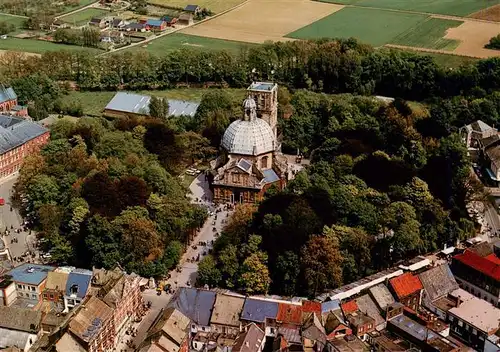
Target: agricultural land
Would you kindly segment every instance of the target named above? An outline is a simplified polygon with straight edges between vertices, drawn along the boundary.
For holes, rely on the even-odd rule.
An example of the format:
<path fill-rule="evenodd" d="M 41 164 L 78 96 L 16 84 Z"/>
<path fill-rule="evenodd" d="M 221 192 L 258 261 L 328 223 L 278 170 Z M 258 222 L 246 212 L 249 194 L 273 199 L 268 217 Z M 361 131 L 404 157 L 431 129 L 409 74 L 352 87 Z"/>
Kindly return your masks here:
<path fill-rule="evenodd" d="M 202 8 L 206 8 L 216 14 L 223 12 L 236 6 L 244 2 L 246 0 L 202 0 L 195 3 Z M 187 5 L 194 3 L 188 0 L 148 0 L 148 3 L 152 5 L 165 6 L 176 8 L 183 8 Z"/>
<path fill-rule="evenodd" d="M 108 16 L 110 15 L 110 11 L 102 9 L 96 8 L 88 8 L 83 10 L 69 14 L 65 16 L 60 17 L 60 20 L 71 25 L 80 26 L 84 25 L 90 21 L 93 17 Z"/>

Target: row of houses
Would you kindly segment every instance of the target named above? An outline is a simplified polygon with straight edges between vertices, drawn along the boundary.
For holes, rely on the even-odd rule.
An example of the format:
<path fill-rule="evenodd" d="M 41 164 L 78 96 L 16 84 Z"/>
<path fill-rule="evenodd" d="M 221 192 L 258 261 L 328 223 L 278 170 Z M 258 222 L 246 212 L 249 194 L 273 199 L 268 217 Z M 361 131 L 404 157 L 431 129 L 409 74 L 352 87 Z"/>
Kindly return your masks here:
<path fill-rule="evenodd" d="M 118 269 L 112 270 L 95 269 L 89 270 L 67 267 L 56 267 L 32 264 L 23 264 L 5 273 L 0 279 L 0 348 L 16 347 L 24 351 L 42 351 L 48 345 L 53 345 L 52 351 L 66 352 L 73 351 L 101 351 L 113 349 L 129 327 L 130 323 L 143 313 L 144 306 L 140 288 L 142 279 L 134 274 L 127 274 Z"/>

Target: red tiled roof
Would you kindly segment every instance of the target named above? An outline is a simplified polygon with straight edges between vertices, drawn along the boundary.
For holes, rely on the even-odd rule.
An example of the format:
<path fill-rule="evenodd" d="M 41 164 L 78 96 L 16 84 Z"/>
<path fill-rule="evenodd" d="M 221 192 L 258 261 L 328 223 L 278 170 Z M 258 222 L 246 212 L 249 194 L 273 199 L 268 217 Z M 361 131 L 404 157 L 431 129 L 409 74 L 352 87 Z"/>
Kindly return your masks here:
<path fill-rule="evenodd" d="M 289 304 L 283 303 L 279 303 L 278 309 L 278 313 L 276 319 L 280 323 L 300 325 L 302 322 L 302 306 L 298 305 Z"/>
<path fill-rule="evenodd" d="M 418 277 L 413 275 L 410 273 L 406 273 L 402 275 L 394 278 L 389 281 L 391 285 L 396 294 L 400 299 L 408 296 L 418 291 L 424 289 Z"/>
<path fill-rule="evenodd" d="M 312 301 L 303 301 L 302 304 L 302 308 L 303 312 L 307 313 L 310 312 L 321 312 L 321 303 Z"/>
<path fill-rule="evenodd" d="M 346 315 L 352 313 L 358 310 L 358 308 L 357 304 L 355 300 L 351 300 L 351 301 L 341 304 L 341 308 L 345 316 Z"/>
<path fill-rule="evenodd" d="M 489 257 L 495 254 L 493 254 L 483 258 L 476 254 L 467 250 L 463 253 L 455 256 L 452 258 L 492 278 L 496 280 L 500 280 L 500 263 L 498 262 L 498 258 L 494 259 Z"/>

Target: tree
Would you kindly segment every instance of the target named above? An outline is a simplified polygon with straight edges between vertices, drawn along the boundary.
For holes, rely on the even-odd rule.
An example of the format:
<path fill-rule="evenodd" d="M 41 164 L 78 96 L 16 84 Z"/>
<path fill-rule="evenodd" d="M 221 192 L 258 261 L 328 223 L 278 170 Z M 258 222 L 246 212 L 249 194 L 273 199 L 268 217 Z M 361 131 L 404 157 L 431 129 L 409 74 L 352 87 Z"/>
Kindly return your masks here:
<path fill-rule="evenodd" d="M 236 275 L 239 269 L 238 252 L 238 248 L 233 245 L 229 245 L 219 252 L 218 261 L 220 264 L 220 269 L 224 282 L 227 287 L 232 288 L 235 286 L 236 279 Z"/>
<path fill-rule="evenodd" d="M 166 121 L 166 120 L 169 115 L 169 103 L 167 99 L 165 98 L 157 98 L 156 96 L 152 96 L 149 103 L 149 113 L 151 117 L 158 118 L 164 121 Z"/>
<path fill-rule="evenodd" d="M 196 285 L 199 287 L 206 285 L 210 287 L 217 287 L 222 279 L 221 271 L 217 267 L 217 263 L 212 255 L 207 255 L 202 259 L 198 265 L 197 278 Z"/>
<path fill-rule="evenodd" d="M 84 46 L 93 47 L 97 47 L 100 41 L 100 31 L 94 28 L 88 27 L 84 27 L 82 30 L 82 39 Z"/>
<path fill-rule="evenodd" d="M 31 205 L 34 209 L 38 209 L 42 205 L 51 203 L 56 204 L 59 197 L 59 191 L 58 184 L 54 178 L 43 174 L 39 175 L 36 175 L 30 183 L 27 188 L 27 197 Z"/>
<path fill-rule="evenodd" d="M 274 266 L 274 270 L 271 271 L 273 279 L 272 282 L 274 290 L 278 293 L 288 296 L 292 296 L 298 291 L 296 291 L 300 270 L 300 263 L 298 255 L 291 251 L 287 251 L 278 256 Z"/>
<path fill-rule="evenodd" d="M 0 21 L 0 35 L 4 35 L 9 33 L 15 31 L 16 27 L 12 24 L 4 21 Z"/>
<path fill-rule="evenodd" d="M 485 46 L 485 48 L 491 49 L 495 49 L 500 50 L 500 34 L 495 36 L 491 38 L 490 37 L 489 44 L 488 42 Z"/>
<path fill-rule="evenodd" d="M 311 296 L 315 296 L 319 293 L 327 289 L 332 289 L 342 285 L 342 276 L 341 267 L 343 259 L 339 249 L 338 240 L 333 236 L 324 235 L 313 235 L 301 250 L 301 263 L 304 280 L 305 291 Z"/>
<path fill-rule="evenodd" d="M 239 284 L 241 289 L 245 292 L 251 294 L 267 293 L 270 284 L 269 271 L 266 265 L 261 260 L 262 255 L 259 255 L 259 253 L 254 253 L 248 257 L 244 261 L 241 270 L 241 274 L 239 280 Z"/>

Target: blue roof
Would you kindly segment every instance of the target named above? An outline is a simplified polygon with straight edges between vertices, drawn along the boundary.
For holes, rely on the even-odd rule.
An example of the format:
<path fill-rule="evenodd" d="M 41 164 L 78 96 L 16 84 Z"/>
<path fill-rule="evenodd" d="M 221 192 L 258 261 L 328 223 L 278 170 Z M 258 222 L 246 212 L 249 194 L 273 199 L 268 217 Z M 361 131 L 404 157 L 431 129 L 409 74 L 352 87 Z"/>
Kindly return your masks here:
<path fill-rule="evenodd" d="M 86 296 L 92 277 L 92 272 L 88 270 L 82 269 L 76 269 L 69 274 L 66 285 L 66 296 L 70 296 L 72 292 L 71 289 L 74 285 L 77 290 L 76 296 L 82 299 Z"/>
<path fill-rule="evenodd" d="M 325 313 L 331 311 L 340 309 L 340 302 L 338 299 L 334 299 L 336 300 L 328 301 L 321 303 L 321 309 L 322 313 Z"/>
<path fill-rule="evenodd" d="M 5 88 L 4 86 L 0 86 L 0 103 L 2 103 L 11 100 L 17 99 L 17 96 L 13 89 L 11 87 Z"/>
<path fill-rule="evenodd" d="M 216 297 L 216 293 L 212 291 L 183 287 L 178 289 L 168 306 L 169 308 L 172 307 L 178 310 L 197 324 L 204 326 L 210 325 L 210 319 Z"/>
<path fill-rule="evenodd" d="M 265 322 L 266 318 L 276 319 L 278 312 L 278 303 L 270 301 L 257 299 L 247 298 L 244 303 L 243 310 L 240 318 L 248 321 L 259 322 Z"/>
<path fill-rule="evenodd" d="M 160 27 L 164 21 L 160 20 L 148 19 L 146 23 L 147 25 L 151 26 Z"/>
<path fill-rule="evenodd" d="M 117 92 L 110 102 L 107 105 L 105 109 L 123 112 L 148 115 L 149 113 L 149 102 L 151 98 L 150 96 L 131 93 L 123 92 Z M 194 116 L 200 104 L 192 102 L 177 100 L 168 100 L 169 106 L 169 115 L 178 116 L 185 115 Z"/>
<path fill-rule="evenodd" d="M 265 183 L 271 183 L 275 182 L 279 180 L 279 178 L 275 171 L 272 169 L 267 169 L 262 171 L 265 178 Z"/>
<path fill-rule="evenodd" d="M 184 9 L 184 11 L 193 12 L 194 12 L 200 7 L 197 5 L 187 5 Z"/>
<path fill-rule="evenodd" d="M 12 116 L 0 115 L 0 155 L 23 144 L 49 131 L 48 129 L 34 122 Z"/>
<path fill-rule="evenodd" d="M 161 19 L 163 21 L 168 22 L 172 21 L 172 17 L 165 15 L 166 16 L 162 16 Z"/>
<path fill-rule="evenodd" d="M 49 272 L 54 270 L 55 268 L 51 266 L 42 265 L 27 263 L 25 263 L 13 269 L 5 274 L 12 276 L 12 280 L 17 283 L 23 283 L 31 285 L 38 285 L 45 280 Z"/>

